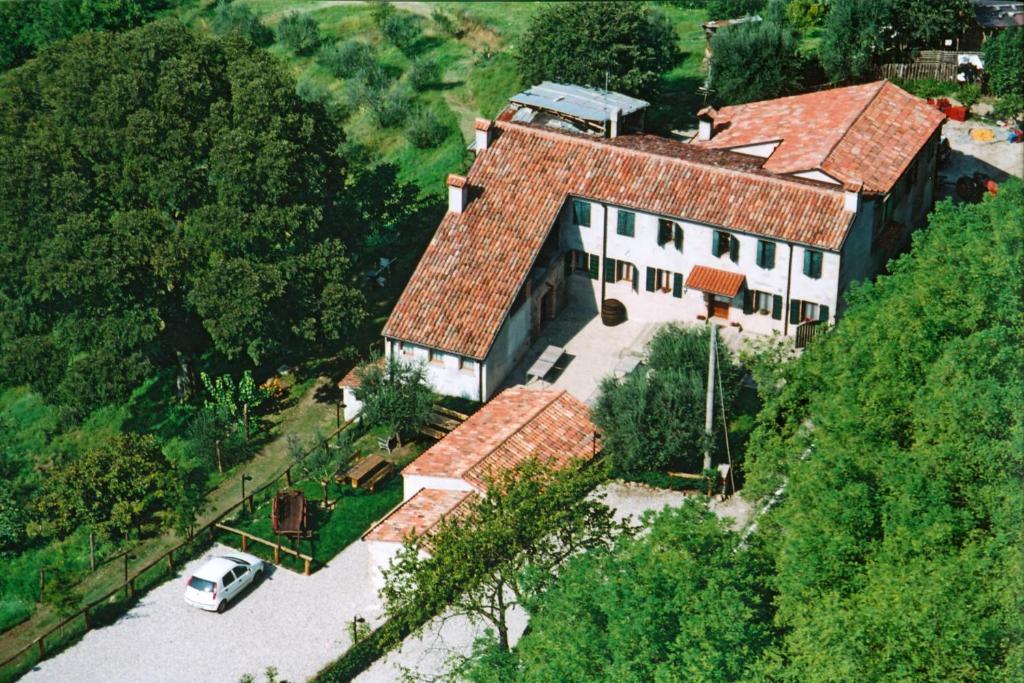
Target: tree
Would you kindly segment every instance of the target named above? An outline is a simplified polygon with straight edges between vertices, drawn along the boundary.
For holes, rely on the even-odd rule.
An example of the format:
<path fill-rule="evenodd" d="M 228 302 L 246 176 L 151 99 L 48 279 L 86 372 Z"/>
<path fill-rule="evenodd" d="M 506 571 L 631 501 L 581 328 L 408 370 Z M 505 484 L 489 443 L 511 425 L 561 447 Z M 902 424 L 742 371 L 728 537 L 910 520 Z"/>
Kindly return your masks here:
<path fill-rule="evenodd" d="M 1024 28 L 1014 27 L 1001 30 L 983 43 L 983 52 L 985 71 L 988 75 L 988 86 L 992 93 L 1001 97 L 1015 97 L 1024 99 Z"/>
<path fill-rule="evenodd" d="M 418 18 L 408 13 L 395 11 L 387 15 L 380 24 L 380 29 L 385 38 L 403 52 L 408 54 L 421 36 L 421 31 Z"/>
<path fill-rule="evenodd" d="M 1019 535 L 1024 523 L 1024 492 L 1021 488 L 1024 378 L 1024 297 L 1024 186 L 1012 180 L 979 205 L 940 204 L 930 218 L 928 230 L 916 233 L 912 251 L 889 265 L 891 274 L 854 290 L 842 323 L 787 367 L 781 389 L 774 388 L 748 450 L 749 480 L 766 493 L 784 484 L 784 498 L 760 524 L 776 556 L 777 626 L 785 632 L 773 673 L 791 680 L 884 680 L 1000 681 L 1015 677 L 1024 655 L 1021 609 Z"/>
<path fill-rule="evenodd" d="M 716 32 L 712 40 L 711 83 L 717 98 L 727 104 L 740 104 L 758 100 L 771 99 L 795 92 L 799 89 L 802 70 L 802 60 L 798 52 L 796 35 L 789 27 L 767 20 L 722 29 Z"/>
<path fill-rule="evenodd" d="M 247 6 L 236 4 L 228 0 L 219 0 L 214 10 L 214 14 L 210 24 L 213 31 L 220 36 L 224 36 L 236 31 L 259 47 L 267 47 L 273 43 L 274 35 L 272 31 L 261 22 L 260 16 Z"/>
<path fill-rule="evenodd" d="M 12 482 L 0 478 L 0 558 L 12 553 L 19 551 L 26 537 L 26 529 L 27 517 L 24 504 L 16 494 L 15 487 Z"/>
<path fill-rule="evenodd" d="M 352 441 L 351 432 L 346 430 L 339 435 L 337 444 L 333 446 L 318 433 L 314 438 L 313 443 L 299 451 L 296 455 L 304 456 L 299 465 L 304 475 L 316 481 L 321 485 L 322 493 L 322 504 L 325 508 L 328 503 L 328 487 L 338 473 L 339 465 L 350 458 L 352 450 Z"/>
<path fill-rule="evenodd" d="M 414 629 L 446 609 L 486 622 L 495 630 L 499 648 L 509 649 L 508 616 L 510 609 L 535 603 L 553 582 L 556 570 L 579 552 L 607 546 L 626 527 L 615 522 L 613 512 L 590 492 L 605 476 L 598 468 L 581 468 L 575 462 L 562 469 L 531 459 L 512 469 L 499 472 L 486 481 L 487 496 L 473 496 L 458 513 L 443 520 L 429 538 L 430 556 L 421 555 L 424 538 L 410 537 L 386 573 L 382 593 L 388 618 L 404 622 Z"/>
<path fill-rule="evenodd" d="M 251 434 L 251 417 L 268 398 L 267 392 L 256 384 L 251 372 L 246 370 L 237 385 L 228 373 L 212 380 L 206 372 L 200 374 L 204 387 L 211 398 L 205 401 L 205 408 L 213 414 L 225 426 L 237 421 L 242 430 L 245 441 L 249 441 Z"/>
<path fill-rule="evenodd" d="M 312 17 L 305 13 L 289 12 L 278 24 L 275 31 L 277 41 L 281 43 L 298 55 L 307 56 L 316 52 L 322 41 L 318 24 Z"/>
<path fill-rule="evenodd" d="M 589 551 L 568 561 L 549 590 L 530 606 L 530 627 L 510 656 L 502 659 L 495 651 L 493 640 L 477 641 L 472 659 L 458 672 L 470 681 L 645 681 L 678 680 L 722 681 L 749 680 L 759 657 L 775 639 L 771 623 L 770 558 L 759 548 L 744 548 L 739 538 L 702 505 L 691 499 L 679 508 L 670 508 L 646 519 L 647 532 L 636 536 L 620 536 L 612 548 Z"/>
<path fill-rule="evenodd" d="M 679 56 L 675 29 L 664 16 L 642 3 L 589 2 L 585 3 L 559 3 L 540 7 L 533 17 L 519 44 L 516 59 L 522 80 L 531 85 L 545 80 L 600 87 L 622 92 L 632 95 L 651 97 L 658 91 L 660 75 L 674 66 Z"/>
<path fill-rule="evenodd" d="M 756 15 L 763 9 L 766 3 L 765 0 L 706 0 L 705 5 L 707 12 L 709 18 L 715 20 L 738 18 L 750 15 Z"/>
<path fill-rule="evenodd" d="M 649 357 L 643 371 L 634 372 L 620 380 L 609 377 L 602 381 L 598 398 L 593 410 L 593 419 L 602 432 L 604 451 L 614 473 L 631 476 L 672 466 L 682 467 L 693 473 L 700 470 L 707 438 L 704 430 L 707 378 L 709 334 L 705 329 L 665 326 L 651 340 Z M 726 405 L 730 411 L 739 387 L 740 370 L 732 361 L 731 351 L 719 340 L 717 351 Z M 721 433 L 720 421 L 716 419 L 712 443 L 716 443 Z"/>
<path fill-rule="evenodd" d="M 384 426 L 401 436 L 415 433 L 425 424 L 433 409 L 435 396 L 426 378 L 426 370 L 423 364 L 407 362 L 391 357 L 383 363 L 369 362 L 359 368 L 356 373 L 360 383 L 355 390 L 355 397 L 362 403 L 361 418 L 368 426 Z"/>
<path fill-rule="evenodd" d="M 193 386 L 193 358 L 209 349 L 258 363 L 291 350 L 338 342 L 364 314 L 361 294 L 353 283 L 347 249 L 362 237 L 348 223 L 347 166 L 341 155 L 342 132 L 321 106 L 298 99 L 292 79 L 272 57 L 235 36 L 219 41 L 200 38 L 176 22 L 157 22 L 120 34 L 85 33 L 47 51 L 9 76 L 0 110 L 0 245 L 0 359 L 50 400 L 72 405 L 79 415 L 124 397 L 153 367 L 178 365 L 184 394 Z M 27 360 L 17 352 L 31 345 L 39 350 Z"/>
<path fill-rule="evenodd" d="M 54 468 L 49 473 L 37 506 L 49 527 L 59 536 L 65 536 L 81 525 L 87 524 L 108 535 L 116 534 L 126 539 L 131 531 L 143 531 L 159 522 L 168 494 L 175 487 L 172 464 L 166 459 L 154 437 L 128 433 L 116 436 L 106 443 Z"/>

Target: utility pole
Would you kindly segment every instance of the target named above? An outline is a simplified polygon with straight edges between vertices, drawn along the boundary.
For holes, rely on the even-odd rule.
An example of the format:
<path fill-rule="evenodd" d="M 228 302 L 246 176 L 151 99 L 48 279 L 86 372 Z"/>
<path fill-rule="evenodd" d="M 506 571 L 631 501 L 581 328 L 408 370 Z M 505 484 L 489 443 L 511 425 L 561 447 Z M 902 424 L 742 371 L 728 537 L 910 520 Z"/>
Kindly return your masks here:
<path fill-rule="evenodd" d="M 710 469 L 712 464 L 710 450 L 712 438 L 714 405 L 714 384 L 716 357 L 717 331 L 715 323 L 709 323 L 710 330 L 708 375 L 707 384 L 705 425 L 706 441 L 703 463 L 703 470 Z"/>

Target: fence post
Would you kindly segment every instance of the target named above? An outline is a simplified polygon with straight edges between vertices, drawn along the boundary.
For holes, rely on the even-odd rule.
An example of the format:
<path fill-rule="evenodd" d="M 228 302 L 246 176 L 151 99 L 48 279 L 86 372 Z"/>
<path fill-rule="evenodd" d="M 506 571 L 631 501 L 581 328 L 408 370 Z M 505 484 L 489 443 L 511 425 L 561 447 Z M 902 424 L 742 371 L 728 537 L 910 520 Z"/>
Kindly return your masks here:
<path fill-rule="evenodd" d="M 280 564 L 280 542 L 278 539 L 278 543 L 274 546 L 274 560 L 275 564 Z"/>
<path fill-rule="evenodd" d="M 287 487 L 291 487 L 292 485 L 291 470 L 291 467 L 288 467 L 285 471 L 285 475 Z"/>
<path fill-rule="evenodd" d="M 44 642 L 45 638 L 45 635 L 39 638 L 37 642 L 38 646 L 40 659 L 45 659 L 45 646 Z"/>
<path fill-rule="evenodd" d="M 243 533 L 241 536 L 241 548 L 243 552 L 248 550 L 247 549 L 247 538 L 246 534 Z"/>
<path fill-rule="evenodd" d="M 95 558 L 94 532 L 90 532 L 89 537 L 90 563 L 91 571 L 95 571 L 96 567 Z"/>
<path fill-rule="evenodd" d="M 39 571 L 39 582 L 40 600 L 42 600 L 42 596 L 45 584 L 45 567 L 40 566 Z"/>
<path fill-rule="evenodd" d="M 172 550 L 170 551 L 169 551 L 167 556 L 169 571 L 173 571 L 174 567 L 173 562 L 173 550 Z"/>
<path fill-rule="evenodd" d="M 304 560 L 304 575 L 309 576 L 310 572 L 310 561 L 308 558 Z"/>

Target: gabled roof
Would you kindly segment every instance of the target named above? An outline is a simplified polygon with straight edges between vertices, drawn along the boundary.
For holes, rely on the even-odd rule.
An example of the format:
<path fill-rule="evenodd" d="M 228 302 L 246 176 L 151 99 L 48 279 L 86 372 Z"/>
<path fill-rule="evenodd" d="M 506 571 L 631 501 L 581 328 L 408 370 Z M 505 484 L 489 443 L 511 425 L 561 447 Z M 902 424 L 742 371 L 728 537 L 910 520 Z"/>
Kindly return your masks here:
<path fill-rule="evenodd" d="M 686 287 L 697 290 L 734 298 L 742 288 L 745 278 L 743 274 L 698 265 L 693 267 L 686 280 Z"/>
<path fill-rule="evenodd" d="M 485 478 L 514 467 L 532 456 L 561 466 L 573 459 L 590 459 L 600 444 L 595 442 L 596 427 L 591 423 L 588 407 L 565 391 L 545 390 L 531 390 L 524 387 L 513 387 L 502 392 L 404 469 L 401 474 L 461 478 L 480 490 L 485 490 Z"/>
<path fill-rule="evenodd" d="M 862 182 L 864 191 L 882 193 L 889 191 L 945 118 L 943 114 L 923 101 L 887 81 L 876 82 L 721 108 L 714 115 L 714 136 L 709 140 L 694 143 L 707 148 L 730 149 L 782 140 L 764 163 L 763 168 L 779 175 L 819 170 L 852 188 Z"/>
<path fill-rule="evenodd" d="M 413 532 L 421 536 L 428 535 L 439 522 L 465 503 L 476 494 L 472 491 L 461 491 L 424 488 L 396 507 L 361 537 L 367 541 L 379 541 L 400 543 Z"/>
<path fill-rule="evenodd" d="M 780 178 L 760 168 L 761 160 L 648 135 L 628 135 L 610 139 L 564 133 L 499 120 L 495 123 L 494 140 L 486 150 L 480 151 L 467 176 L 471 198 L 463 213 L 447 212 L 384 328 L 382 335 L 482 360 L 487 355 L 524 280 L 569 195 L 619 206 L 839 251 L 854 216 L 845 210 L 841 189 L 801 179 Z"/>

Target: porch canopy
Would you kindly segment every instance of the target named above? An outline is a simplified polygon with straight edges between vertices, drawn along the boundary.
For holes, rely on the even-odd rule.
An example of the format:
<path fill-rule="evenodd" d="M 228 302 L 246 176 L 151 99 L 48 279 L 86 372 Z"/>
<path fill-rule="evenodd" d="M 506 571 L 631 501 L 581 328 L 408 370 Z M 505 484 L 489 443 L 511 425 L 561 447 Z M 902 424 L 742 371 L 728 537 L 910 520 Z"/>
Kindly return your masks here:
<path fill-rule="evenodd" d="M 688 289 L 694 289 L 708 293 L 733 298 L 737 295 L 744 285 L 745 275 L 703 266 L 695 266 L 687 278 L 685 285 Z"/>

